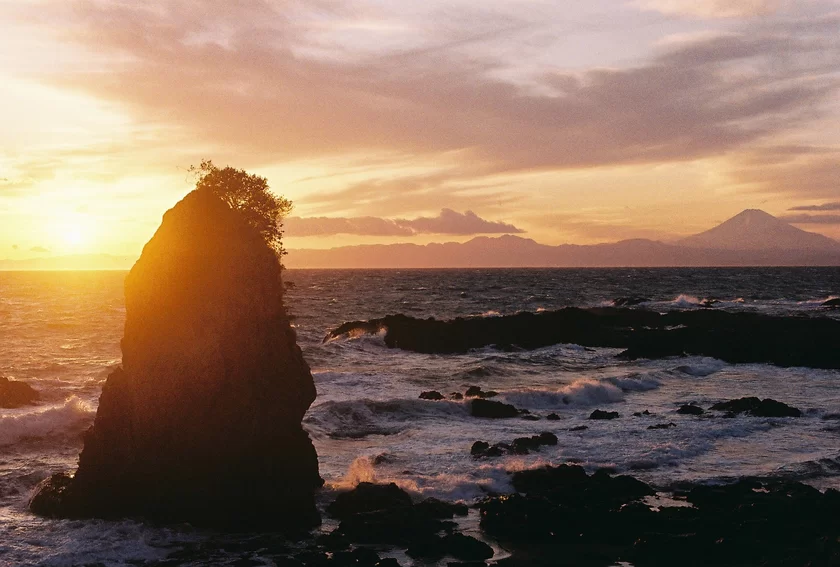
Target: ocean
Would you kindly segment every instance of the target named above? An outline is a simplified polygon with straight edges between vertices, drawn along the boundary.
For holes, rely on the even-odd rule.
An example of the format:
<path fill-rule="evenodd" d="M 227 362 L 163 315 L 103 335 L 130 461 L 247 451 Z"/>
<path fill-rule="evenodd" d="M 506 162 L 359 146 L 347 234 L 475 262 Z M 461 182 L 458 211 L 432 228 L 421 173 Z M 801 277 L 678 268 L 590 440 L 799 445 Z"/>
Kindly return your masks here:
<path fill-rule="evenodd" d="M 369 319 L 397 313 L 426 318 L 485 317 L 574 306 L 607 306 L 626 296 L 645 299 L 635 308 L 659 311 L 705 309 L 759 312 L 787 316 L 840 318 L 840 311 L 822 307 L 824 301 L 840 296 L 840 268 L 689 268 L 667 269 L 289 270 L 284 276 L 290 287 L 285 300 L 319 393 L 303 422 L 315 444 L 325 485 L 321 500 L 362 480 L 393 481 L 417 497 L 429 496 L 472 503 L 486 495 L 510 492 L 509 472 L 548 464 L 579 463 L 591 471 L 604 466 L 630 474 L 663 489 L 683 481 L 718 483 L 745 476 L 792 478 L 821 488 L 840 488 L 840 421 L 840 371 L 728 363 L 703 357 L 627 361 L 616 358 L 619 350 L 562 344 L 531 351 L 482 349 L 461 355 L 427 355 L 386 348 L 381 334 L 323 339 L 343 321 Z M 74 471 L 84 432 L 92 423 L 103 381 L 120 362 L 120 340 L 124 323 L 123 272 L 0 272 L 0 376 L 27 382 L 42 394 L 38 406 L 0 410 L 0 565 L 198 565 L 273 565 L 258 534 L 222 535 L 184 525 L 160 526 L 137 521 L 53 520 L 32 516 L 26 504 L 36 484 L 54 472 Z M 802 409 L 804 418 L 717 418 L 676 415 L 674 410 L 686 403 L 710 404 L 744 396 L 770 397 Z M 421 391 L 464 392 L 470 385 L 500 392 L 496 398 L 543 418 L 537 421 L 471 418 L 464 400 L 419 400 Z M 503 442 L 545 431 L 556 433 L 559 443 L 529 454 L 476 460 L 469 454 L 473 441 Z M 620 412 L 621 418 L 610 421 L 587 420 L 594 409 Z M 474 513 L 464 521 L 466 532 L 480 535 Z M 675 422 L 676 427 L 649 431 L 649 424 Z M 633 417 L 646 410 L 655 415 Z M 404 566 L 412 561 L 398 555 Z M 555 412 L 559 420 L 544 419 Z"/>

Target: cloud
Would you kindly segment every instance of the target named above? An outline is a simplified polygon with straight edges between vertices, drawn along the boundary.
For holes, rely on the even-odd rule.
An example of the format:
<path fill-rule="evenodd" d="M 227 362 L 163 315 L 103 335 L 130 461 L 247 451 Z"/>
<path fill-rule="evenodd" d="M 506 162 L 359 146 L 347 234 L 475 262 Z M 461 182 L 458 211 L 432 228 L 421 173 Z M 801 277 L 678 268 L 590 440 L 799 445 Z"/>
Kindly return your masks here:
<path fill-rule="evenodd" d="M 636 67 L 567 72 L 544 67 L 533 73 L 531 88 L 500 77 L 500 72 L 516 64 L 480 47 L 498 40 L 488 31 L 509 29 L 510 23 L 487 16 L 473 37 L 447 36 L 448 26 L 438 31 L 437 48 L 352 59 L 340 45 L 313 44 L 312 17 L 291 18 L 287 3 L 252 0 L 237 4 L 236 18 L 227 18 L 223 2 L 218 10 L 193 10 L 193 3 L 171 0 L 152 10 L 133 3 L 78 2 L 72 12 L 56 14 L 71 21 L 69 35 L 84 47 L 113 58 L 93 71 L 70 70 L 50 77 L 51 82 L 127 106 L 140 123 L 168 125 L 187 139 L 197 139 L 265 162 L 352 153 L 393 152 L 431 156 L 454 151 L 464 152 L 464 163 L 480 163 L 497 172 L 691 160 L 736 150 L 809 121 L 838 87 L 829 74 L 838 67 L 838 39 L 834 31 L 818 27 L 795 34 L 783 24 L 678 45 Z M 736 3 L 742 11 L 761 9 L 767 3 Z M 321 19 L 341 18 L 327 9 Z"/>
<path fill-rule="evenodd" d="M 798 214 L 793 215 L 786 215 L 778 217 L 787 222 L 794 224 L 825 224 L 829 225 L 840 224 L 840 215 L 820 215 Z"/>
<path fill-rule="evenodd" d="M 767 194 L 794 196 L 800 198 L 823 199 L 836 198 L 840 185 L 840 150 L 830 147 L 809 147 L 792 146 L 788 147 L 769 147 L 759 148 L 740 157 L 739 165 L 730 173 L 735 181 L 748 187 L 755 191 Z M 791 210 L 833 210 L 831 209 L 809 209 L 795 208 Z"/>
<path fill-rule="evenodd" d="M 421 217 L 414 219 L 386 219 L 374 217 L 343 218 L 327 217 L 311 217 L 307 218 L 293 217 L 286 220 L 285 225 L 286 235 L 298 237 L 348 234 L 370 236 L 411 236 L 418 234 L 472 235 L 477 234 L 510 234 L 523 233 L 524 231 L 511 224 L 483 219 L 471 211 L 459 213 L 450 209 L 443 209 L 437 217 Z"/>
<path fill-rule="evenodd" d="M 50 250 L 44 247 L 40 246 L 36 246 L 31 248 L 30 247 L 30 252 L 41 253 L 48 253 L 51 251 Z"/>
<path fill-rule="evenodd" d="M 283 222 L 286 235 L 296 237 L 321 236 L 345 234 L 372 236 L 411 236 L 415 233 L 409 228 L 401 226 L 394 220 L 371 217 L 345 218 L 326 217 L 290 217 Z"/>
<path fill-rule="evenodd" d="M 812 205 L 798 206 L 792 207 L 788 210 L 795 211 L 840 211 L 840 202 L 833 202 L 829 203 L 825 203 L 820 205 Z"/>
<path fill-rule="evenodd" d="M 704 18 L 742 18 L 770 14 L 776 12 L 784 2 L 778 0 L 638 0 L 635 5 L 647 10 L 658 11 L 667 14 Z"/>

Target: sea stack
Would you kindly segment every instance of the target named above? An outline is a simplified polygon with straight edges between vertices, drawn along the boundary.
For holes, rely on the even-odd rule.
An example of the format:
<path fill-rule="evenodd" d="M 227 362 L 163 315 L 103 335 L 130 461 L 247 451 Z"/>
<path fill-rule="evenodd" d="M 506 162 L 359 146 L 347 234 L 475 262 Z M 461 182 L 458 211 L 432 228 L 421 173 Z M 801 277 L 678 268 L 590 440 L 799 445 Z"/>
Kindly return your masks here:
<path fill-rule="evenodd" d="M 282 303 L 281 269 L 276 254 L 239 214 L 210 192 L 194 191 L 164 215 L 163 222 L 128 275 L 125 282 L 126 320 L 122 343 L 123 365 L 112 372 L 104 385 L 94 425 L 87 431 L 76 476 L 56 475 L 43 483 L 29 505 L 34 513 L 63 517 L 114 517 L 140 516 L 154 519 L 240 527 L 255 526 L 304 531 L 321 522 L 314 503 L 314 491 L 321 485 L 316 452 L 300 421 L 317 395 L 310 370 L 303 358 Z"/>

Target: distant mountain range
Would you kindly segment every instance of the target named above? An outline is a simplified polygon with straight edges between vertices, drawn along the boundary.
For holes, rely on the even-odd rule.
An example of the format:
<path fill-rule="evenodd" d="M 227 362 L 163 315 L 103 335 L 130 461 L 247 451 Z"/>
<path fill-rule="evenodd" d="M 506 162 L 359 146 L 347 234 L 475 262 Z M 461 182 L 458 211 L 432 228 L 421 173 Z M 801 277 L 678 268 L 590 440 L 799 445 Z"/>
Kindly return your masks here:
<path fill-rule="evenodd" d="M 329 249 L 304 249 L 290 250 L 285 262 L 289 268 L 453 268 L 476 267 L 665 267 L 688 266 L 840 266 L 840 243 L 827 237 L 799 229 L 763 211 L 750 209 L 742 212 L 714 228 L 669 244 L 645 239 L 635 239 L 606 244 L 548 246 L 522 237 L 507 235 L 493 238 L 484 236 L 474 238 L 464 243 L 402 244 L 348 246 Z M 0 270 L 129 269 L 134 262 L 134 258 L 103 255 L 87 255 L 12 261 L 0 259 Z"/>
<path fill-rule="evenodd" d="M 488 267 L 636 267 L 713 266 L 769 266 L 840 265 L 840 243 L 824 236 L 803 231 L 761 210 L 745 210 L 715 228 L 670 244 L 644 239 L 626 240 L 608 244 L 547 246 L 522 237 L 507 235 L 495 238 L 477 237 L 465 243 L 365 245 L 342 247 L 324 250 L 303 249 L 290 251 L 286 263 L 290 268 L 351 268 Z"/>

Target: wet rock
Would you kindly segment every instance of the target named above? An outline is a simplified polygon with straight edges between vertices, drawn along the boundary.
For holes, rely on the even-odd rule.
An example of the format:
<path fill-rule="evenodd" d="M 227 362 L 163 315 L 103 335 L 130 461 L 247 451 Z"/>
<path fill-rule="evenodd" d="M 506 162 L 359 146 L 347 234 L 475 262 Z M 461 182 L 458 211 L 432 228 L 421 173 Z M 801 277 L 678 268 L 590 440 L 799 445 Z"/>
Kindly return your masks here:
<path fill-rule="evenodd" d="M 577 432 L 587 430 L 589 426 L 583 425 L 579 425 L 581 426 L 576 426 L 569 429 L 569 431 L 573 432 Z"/>
<path fill-rule="evenodd" d="M 589 419 L 594 420 L 610 420 L 615 419 L 620 417 L 619 412 L 612 412 L 596 409 L 590 414 Z"/>
<path fill-rule="evenodd" d="M 546 416 L 547 421 L 548 420 L 555 421 L 561 419 L 559 415 L 555 413 L 551 413 Z"/>
<path fill-rule="evenodd" d="M 7 377 L 0 377 L 0 408 L 16 408 L 36 403 L 39 399 L 39 393 L 25 382 L 9 380 Z"/>
<path fill-rule="evenodd" d="M 510 418 L 517 417 L 520 413 L 518 409 L 511 405 L 493 401 L 478 398 L 472 400 L 470 404 L 470 409 L 472 417 L 493 418 Z"/>
<path fill-rule="evenodd" d="M 542 419 L 539 416 L 531 414 L 524 414 L 526 415 L 522 415 L 522 419 L 528 421 L 538 421 Z"/>
<path fill-rule="evenodd" d="M 556 445 L 558 442 L 557 436 L 550 432 L 545 432 L 529 437 L 524 437 L 516 438 L 511 444 L 503 443 L 498 443 L 491 446 L 487 443 L 481 441 L 474 443 L 471 449 L 471 454 L 475 457 L 496 457 L 508 454 L 515 454 L 524 455 L 533 450 L 538 450 L 543 446 L 552 445 Z"/>
<path fill-rule="evenodd" d="M 436 391 L 424 391 L 419 395 L 419 399 L 430 400 L 434 400 L 434 401 L 446 399 L 440 392 Z"/>
<path fill-rule="evenodd" d="M 676 412 L 677 414 L 686 415 L 701 415 L 705 413 L 703 409 L 697 405 L 691 404 L 683 404 Z"/>
<path fill-rule="evenodd" d="M 635 417 L 640 417 L 653 415 L 648 411 L 650 410 L 645 410 L 642 412 L 634 412 L 633 415 Z"/>
<path fill-rule="evenodd" d="M 825 301 L 821 304 L 822 307 L 827 308 L 835 309 L 840 308 L 840 298 L 833 298 Z"/>
<path fill-rule="evenodd" d="M 669 423 L 665 423 L 653 425 L 647 427 L 648 430 L 654 430 L 667 429 L 677 427 L 677 425 L 671 422 Z"/>
<path fill-rule="evenodd" d="M 413 504 L 409 495 L 394 483 L 384 484 L 377 484 L 366 482 L 361 482 L 352 490 L 339 494 L 333 502 L 328 506 L 327 511 L 334 518 L 343 519 L 352 515 L 382 510 L 391 510 L 408 508 Z"/>
<path fill-rule="evenodd" d="M 453 400 L 462 400 L 464 399 L 464 395 L 459 392 L 453 392 L 448 396 Z"/>
<path fill-rule="evenodd" d="M 721 411 L 730 412 L 736 414 L 745 414 L 757 417 L 801 417 L 802 412 L 798 409 L 778 401 L 768 398 L 761 400 L 756 397 L 746 397 L 738 399 L 714 404 L 710 409 L 716 411 Z"/>
<path fill-rule="evenodd" d="M 275 253 L 241 215 L 209 192 L 194 191 L 164 215 L 163 222 L 125 279 L 126 319 L 122 343 L 122 366 L 111 373 L 102 390 L 94 425 L 86 434 L 77 472 L 68 486 L 44 483 L 32 501 L 32 510 L 42 510 L 50 500 L 54 516 L 117 518 L 136 515 L 159 520 L 242 527 L 251 524 L 285 530 L 307 530 L 320 523 L 313 492 L 322 485 L 315 450 L 300 421 L 316 396 L 313 380 L 285 312 L 279 262 Z"/>

